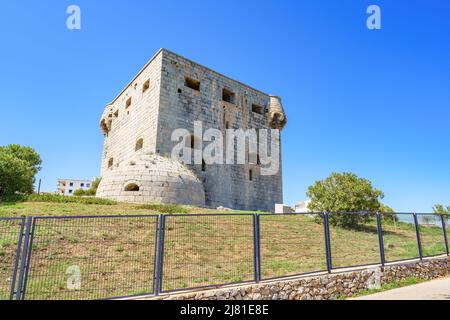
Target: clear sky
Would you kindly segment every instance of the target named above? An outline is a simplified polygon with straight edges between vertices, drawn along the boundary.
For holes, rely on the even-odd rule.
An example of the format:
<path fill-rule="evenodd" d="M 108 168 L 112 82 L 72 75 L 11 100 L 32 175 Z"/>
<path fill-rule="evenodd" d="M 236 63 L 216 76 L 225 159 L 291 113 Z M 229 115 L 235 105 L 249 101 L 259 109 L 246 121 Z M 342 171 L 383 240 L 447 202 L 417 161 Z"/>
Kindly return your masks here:
<path fill-rule="evenodd" d="M 160 47 L 166 48 L 261 90 L 282 96 L 289 123 L 283 132 L 284 201 L 290 205 L 304 198 L 308 186 L 335 171 L 351 171 L 369 179 L 386 194 L 385 203 L 400 211 L 430 211 L 434 203 L 450 203 L 450 1 L 425 0 L 391 1 L 372 0 L 234 1 L 120 1 L 116 0 L 28 1 L 3 1 L 0 10 L 0 86 L 1 90 L 0 145 L 18 143 L 34 147 L 43 157 L 43 169 L 37 176 L 43 180 L 43 191 L 56 191 L 56 178 L 91 178 L 99 174 L 103 138 L 98 125 L 104 106 L 115 97 Z M 366 9 L 371 4 L 380 5 L 382 15 L 382 30 L 368 30 Z M 81 7 L 81 30 L 68 30 L 66 9 L 71 3 Z"/>

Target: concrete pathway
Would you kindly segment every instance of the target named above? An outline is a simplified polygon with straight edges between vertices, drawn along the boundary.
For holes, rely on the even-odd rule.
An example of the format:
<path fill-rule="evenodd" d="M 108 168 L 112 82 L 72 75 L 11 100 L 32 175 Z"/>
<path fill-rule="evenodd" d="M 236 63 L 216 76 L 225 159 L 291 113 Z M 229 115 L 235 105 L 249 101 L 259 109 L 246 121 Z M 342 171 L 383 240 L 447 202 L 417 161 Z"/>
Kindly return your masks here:
<path fill-rule="evenodd" d="M 446 278 L 444 279 L 440 279 L 400 288 L 360 297 L 352 300 L 450 300 L 450 278 Z"/>

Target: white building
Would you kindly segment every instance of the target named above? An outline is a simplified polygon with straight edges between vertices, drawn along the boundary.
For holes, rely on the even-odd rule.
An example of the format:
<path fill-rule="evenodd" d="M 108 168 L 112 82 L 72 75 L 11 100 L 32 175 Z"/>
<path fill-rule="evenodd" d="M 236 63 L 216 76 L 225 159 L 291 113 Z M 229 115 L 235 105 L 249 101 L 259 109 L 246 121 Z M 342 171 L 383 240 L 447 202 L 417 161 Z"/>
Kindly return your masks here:
<path fill-rule="evenodd" d="M 57 184 L 57 192 L 59 195 L 72 196 L 75 191 L 81 189 L 86 190 L 91 188 L 92 182 L 91 180 L 86 180 L 66 179 L 58 179 Z"/>
<path fill-rule="evenodd" d="M 306 201 L 301 201 L 296 204 L 295 203 L 294 209 L 295 207 L 295 213 L 306 213 L 311 211 L 308 208 L 308 206 L 311 201 L 312 200 L 304 200 Z"/>

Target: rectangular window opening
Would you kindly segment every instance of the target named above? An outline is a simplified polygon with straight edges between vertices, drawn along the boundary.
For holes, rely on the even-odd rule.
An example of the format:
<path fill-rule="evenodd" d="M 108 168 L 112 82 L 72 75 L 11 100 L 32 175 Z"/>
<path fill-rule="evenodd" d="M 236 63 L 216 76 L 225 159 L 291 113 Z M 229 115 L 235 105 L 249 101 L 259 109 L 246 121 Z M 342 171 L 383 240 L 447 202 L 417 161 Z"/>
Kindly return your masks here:
<path fill-rule="evenodd" d="M 129 108 L 130 107 L 132 102 L 132 98 L 130 97 L 126 102 L 125 108 Z"/>
<path fill-rule="evenodd" d="M 142 90 L 143 94 L 145 92 L 149 89 L 150 85 L 150 84 L 149 80 L 148 80 L 144 82 Z"/>
<path fill-rule="evenodd" d="M 197 91 L 200 91 L 200 81 L 187 77 L 185 77 L 185 86 Z"/>
<path fill-rule="evenodd" d="M 222 92 L 222 101 L 225 101 L 230 103 L 234 103 L 235 99 L 235 93 L 225 88 L 224 88 Z"/>
<path fill-rule="evenodd" d="M 252 104 L 252 112 L 263 115 L 264 113 L 264 107 L 261 106 L 256 104 Z"/>

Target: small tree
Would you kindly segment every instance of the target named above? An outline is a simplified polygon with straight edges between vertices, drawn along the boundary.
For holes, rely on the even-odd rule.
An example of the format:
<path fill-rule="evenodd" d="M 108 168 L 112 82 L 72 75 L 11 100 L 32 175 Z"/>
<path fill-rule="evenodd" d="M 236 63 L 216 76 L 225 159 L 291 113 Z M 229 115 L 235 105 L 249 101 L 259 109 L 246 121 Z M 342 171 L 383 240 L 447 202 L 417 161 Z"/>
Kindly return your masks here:
<path fill-rule="evenodd" d="M 332 173 L 329 177 L 324 180 L 318 181 L 313 185 L 308 188 L 307 195 L 311 200 L 308 208 L 314 212 L 378 212 L 383 207 L 380 201 L 385 195 L 379 190 L 374 188 L 369 180 L 359 177 L 353 173 L 345 172 L 343 173 Z M 369 221 L 369 216 L 365 214 L 334 214 L 329 216 L 329 220 L 330 224 L 349 228 L 355 228 L 359 223 L 363 223 Z"/>
<path fill-rule="evenodd" d="M 41 158 L 31 147 L 24 147 L 17 145 L 10 145 L 5 147 L 0 147 L 0 195 L 1 197 L 14 195 L 16 193 L 32 193 L 33 191 L 34 178 L 36 173 L 40 170 Z"/>
<path fill-rule="evenodd" d="M 23 146 L 16 144 L 12 144 L 7 146 L 0 146 L 0 152 L 4 152 L 22 160 L 26 162 L 33 174 L 33 176 L 37 174 L 37 172 L 41 170 L 42 161 L 39 154 L 32 148 L 27 146 Z"/>
<path fill-rule="evenodd" d="M 444 207 L 444 206 L 440 204 L 437 204 L 433 206 L 433 212 L 436 214 L 440 215 L 449 216 L 450 214 L 450 206 Z"/>

